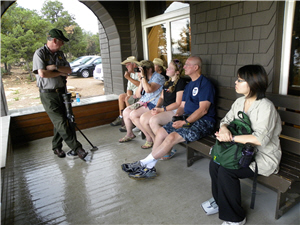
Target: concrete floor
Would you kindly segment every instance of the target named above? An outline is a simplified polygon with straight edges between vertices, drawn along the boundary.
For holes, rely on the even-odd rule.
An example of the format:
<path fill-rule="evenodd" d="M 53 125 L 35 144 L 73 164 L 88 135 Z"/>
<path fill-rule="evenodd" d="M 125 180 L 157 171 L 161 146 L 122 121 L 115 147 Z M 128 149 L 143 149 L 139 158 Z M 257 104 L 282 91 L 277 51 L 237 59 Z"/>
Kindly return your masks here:
<path fill-rule="evenodd" d="M 217 215 L 206 216 L 199 204 L 211 197 L 210 184 L 210 178 L 208 172 L 208 159 L 199 160 L 192 167 L 186 168 L 186 152 L 182 146 L 175 146 L 178 150 L 174 158 L 168 161 L 158 162 L 156 167 L 159 176 L 152 180 L 136 181 L 129 178 L 126 173 L 122 171 L 120 165 L 126 162 L 133 162 L 143 158 L 149 154 L 151 150 L 144 150 L 139 147 L 144 143 L 140 136 L 128 143 L 119 143 L 118 139 L 126 134 L 118 132 L 118 128 L 106 125 L 84 130 L 83 132 L 95 146 L 99 148 L 93 155 L 93 159 L 90 163 L 86 163 L 79 159 L 73 160 L 66 158 L 61 159 L 54 155 L 51 149 L 51 137 L 30 142 L 22 146 L 14 146 L 14 180 L 15 184 L 14 191 L 14 224 L 142 224 L 222 224 Z M 247 212 L 247 224 L 300 224 L 300 203 L 278 220 L 274 219 L 275 214 L 276 192 L 258 184 L 255 210 L 249 209 L 251 192 L 252 180 L 246 179 L 242 181 L 243 204 Z M 91 147 L 81 134 L 77 134 L 79 140 L 87 150 Z M 67 145 L 63 150 L 68 151 Z"/>

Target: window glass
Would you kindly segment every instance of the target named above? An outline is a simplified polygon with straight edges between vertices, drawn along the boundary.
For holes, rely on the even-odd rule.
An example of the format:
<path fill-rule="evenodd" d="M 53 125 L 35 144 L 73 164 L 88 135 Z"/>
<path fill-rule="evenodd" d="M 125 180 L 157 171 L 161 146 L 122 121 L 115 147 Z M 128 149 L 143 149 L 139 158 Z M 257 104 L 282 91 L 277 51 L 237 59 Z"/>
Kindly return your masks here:
<path fill-rule="evenodd" d="M 165 61 L 167 61 L 167 48 L 166 35 L 166 31 L 165 24 L 160 24 L 162 25 L 159 25 L 148 28 L 148 44 L 149 60 L 151 60 L 151 61 L 155 58 L 160 58 L 164 60 Z"/>
<path fill-rule="evenodd" d="M 296 7 L 295 12 L 292 36 L 291 57 L 290 62 L 290 66 L 289 85 L 288 94 L 300 96 L 300 39 L 299 41 L 300 35 L 300 2 L 296 1 Z"/>
<path fill-rule="evenodd" d="M 150 18 L 153 17 L 166 13 L 180 9 L 185 7 L 189 7 L 189 4 L 184 2 L 188 2 L 186 1 L 175 1 L 177 2 L 171 1 L 145 1 L 146 11 L 146 18 Z"/>
<path fill-rule="evenodd" d="M 191 38 L 190 22 L 188 17 L 184 19 L 171 22 L 171 34 L 172 54 L 172 59 L 178 59 L 182 62 L 186 62 L 184 61 L 190 56 L 191 52 L 191 45 L 190 40 L 191 42 L 190 36 Z"/>

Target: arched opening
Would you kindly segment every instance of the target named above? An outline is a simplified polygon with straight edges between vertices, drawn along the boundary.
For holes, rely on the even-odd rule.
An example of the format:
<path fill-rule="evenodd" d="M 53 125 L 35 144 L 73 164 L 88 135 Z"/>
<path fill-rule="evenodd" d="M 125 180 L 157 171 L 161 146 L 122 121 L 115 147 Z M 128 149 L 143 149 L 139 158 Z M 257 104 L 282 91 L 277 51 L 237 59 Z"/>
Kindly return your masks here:
<path fill-rule="evenodd" d="M 100 22 L 99 24 L 100 46 L 101 50 L 103 49 L 101 56 L 102 58 L 103 68 L 105 75 L 105 94 L 111 94 L 113 93 L 118 94 L 123 92 L 124 86 L 122 76 L 122 66 L 119 64 L 122 60 L 121 53 L 122 53 L 120 36 L 115 23 L 109 12 L 105 8 L 100 2 L 96 1 L 79 1 L 88 7 L 96 16 Z M 2 80 L 1 76 L 1 116 L 5 116 L 9 114 L 7 103 Z M 1 1 L 1 17 L 5 12 L 5 11 L 16 1 Z M 117 86 L 113 84 L 118 83 Z"/>

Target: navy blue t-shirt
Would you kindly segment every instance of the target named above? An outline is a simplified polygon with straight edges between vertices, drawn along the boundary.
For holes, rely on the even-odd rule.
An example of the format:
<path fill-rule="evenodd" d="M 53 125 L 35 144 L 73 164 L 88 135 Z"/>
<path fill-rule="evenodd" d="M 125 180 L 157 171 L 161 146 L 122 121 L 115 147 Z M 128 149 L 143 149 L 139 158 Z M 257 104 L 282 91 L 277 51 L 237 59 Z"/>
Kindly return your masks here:
<path fill-rule="evenodd" d="M 206 115 L 204 115 L 201 119 L 209 120 L 210 121 L 215 122 L 215 89 L 212 83 L 203 75 L 201 75 L 198 79 L 194 81 L 190 81 L 186 86 L 183 95 L 182 101 L 185 101 L 185 105 L 184 110 L 185 114 L 192 114 L 195 110 L 199 109 L 199 102 L 204 101 L 209 101 L 211 104 L 209 109 Z"/>

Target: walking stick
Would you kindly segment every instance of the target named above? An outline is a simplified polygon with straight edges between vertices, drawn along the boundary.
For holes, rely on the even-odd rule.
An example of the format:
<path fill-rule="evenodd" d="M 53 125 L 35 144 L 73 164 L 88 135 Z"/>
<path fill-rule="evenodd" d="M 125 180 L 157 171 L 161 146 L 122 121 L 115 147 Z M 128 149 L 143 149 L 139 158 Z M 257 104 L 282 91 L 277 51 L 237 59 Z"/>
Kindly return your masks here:
<path fill-rule="evenodd" d="M 87 141 L 92 147 L 91 151 L 92 150 L 97 150 L 98 148 L 92 144 L 89 140 L 78 127 L 75 121 L 75 118 L 72 110 L 72 106 L 71 93 L 67 93 L 62 95 L 64 100 L 64 102 L 66 109 L 67 119 L 68 117 L 69 126 L 73 133 L 76 139 L 76 129 L 78 130 Z"/>

